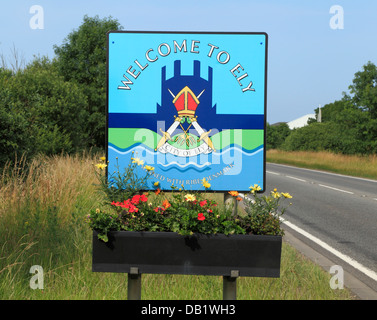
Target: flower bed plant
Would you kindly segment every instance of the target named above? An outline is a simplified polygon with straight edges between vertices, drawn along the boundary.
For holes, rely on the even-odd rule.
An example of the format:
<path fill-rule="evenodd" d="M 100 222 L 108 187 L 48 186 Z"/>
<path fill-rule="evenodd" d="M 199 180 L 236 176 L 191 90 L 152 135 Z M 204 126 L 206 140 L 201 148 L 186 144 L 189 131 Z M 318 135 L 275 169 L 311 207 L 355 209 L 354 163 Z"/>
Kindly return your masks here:
<path fill-rule="evenodd" d="M 281 202 L 292 197 L 287 193 L 281 193 L 275 189 L 267 195 L 262 195 L 257 192 L 262 189 L 257 185 L 250 186 L 250 193 L 242 197 L 235 191 L 228 191 L 234 200 L 243 202 L 244 212 L 232 213 L 232 209 L 208 198 L 208 192 L 211 187 L 210 183 L 204 179 L 202 180 L 203 190 L 194 192 L 186 190 L 181 186 L 172 186 L 172 190 L 168 193 L 160 190 L 158 182 L 154 182 L 155 190 L 145 191 L 147 179 L 153 179 L 153 167 L 145 165 L 143 161 L 137 158 L 131 158 L 131 162 L 122 175 L 118 169 L 106 179 L 104 172 L 106 167 L 105 159 L 101 158 L 102 162 L 96 165 L 100 185 L 100 191 L 104 193 L 106 199 L 101 207 L 91 211 L 87 218 L 90 227 L 98 233 L 98 238 L 107 243 L 109 231 L 136 231 L 173 232 L 187 236 L 197 233 L 204 234 L 220 234 L 283 235 L 279 218 L 287 208 L 281 208 Z M 145 175 L 139 178 L 135 173 L 136 166 L 142 166 L 145 171 Z"/>

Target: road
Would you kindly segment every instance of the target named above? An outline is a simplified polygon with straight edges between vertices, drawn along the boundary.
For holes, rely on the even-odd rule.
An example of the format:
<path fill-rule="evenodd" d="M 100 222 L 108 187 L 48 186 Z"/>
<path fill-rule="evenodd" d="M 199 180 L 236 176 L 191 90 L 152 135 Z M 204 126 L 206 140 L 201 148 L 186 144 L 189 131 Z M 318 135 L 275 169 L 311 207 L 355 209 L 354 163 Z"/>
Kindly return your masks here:
<path fill-rule="evenodd" d="M 361 280 L 377 291 L 377 181 L 346 176 L 276 164 L 267 163 L 266 170 L 266 193 L 275 188 L 282 192 L 288 192 L 294 197 L 288 200 L 293 203 L 282 217 L 290 223 L 300 228 L 338 252 L 355 262 L 357 266 L 362 265 L 357 270 L 352 269 Z M 347 269 L 347 262 L 340 259 L 338 264 Z"/>

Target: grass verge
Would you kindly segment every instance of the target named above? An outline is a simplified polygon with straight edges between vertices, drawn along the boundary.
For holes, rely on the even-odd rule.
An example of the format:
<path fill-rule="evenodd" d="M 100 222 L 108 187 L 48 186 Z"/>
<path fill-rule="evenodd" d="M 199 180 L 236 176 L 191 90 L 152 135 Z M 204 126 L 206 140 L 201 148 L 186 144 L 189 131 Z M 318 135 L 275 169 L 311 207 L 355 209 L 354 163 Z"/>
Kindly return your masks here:
<path fill-rule="evenodd" d="M 288 152 L 274 149 L 266 151 L 266 161 L 274 163 L 293 165 L 299 167 L 322 170 L 341 174 L 377 180 L 377 155 L 360 156 L 336 154 L 328 152 L 292 151 L 294 152 Z"/>
<path fill-rule="evenodd" d="M 29 164 L 19 163 L 12 167 L 5 167 L 0 179 L 0 300 L 122 300 L 127 298 L 127 275 L 111 273 L 92 273 L 91 268 L 91 231 L 85 223 L 85 218 L 90 209 L 99 205 L 100 201 L 95 187 L 96 181 L 92 164 L 97 162 L 97 157 L 85 154 L 73 156 L 39 157 Z M 273 299 L 312 300 L 322 299 L 329 300 L 341 300 L 354 299 L 348 290 L 334 290 L 330 288 L 330 275 L 304 257 L 287 244 L 283 243 L 281 270 L 281 278 L 238 278 L 238 300 L 269 300 Z M 222 278 L 210 276 L 157 275 L 146 274 L 142 276 L 142 300 L 222 300 Z M 43 289 L 32 289 L 29 284 L 33 276 L 29 269 L 34 265 L 42 266 L 44 275 Z"/>

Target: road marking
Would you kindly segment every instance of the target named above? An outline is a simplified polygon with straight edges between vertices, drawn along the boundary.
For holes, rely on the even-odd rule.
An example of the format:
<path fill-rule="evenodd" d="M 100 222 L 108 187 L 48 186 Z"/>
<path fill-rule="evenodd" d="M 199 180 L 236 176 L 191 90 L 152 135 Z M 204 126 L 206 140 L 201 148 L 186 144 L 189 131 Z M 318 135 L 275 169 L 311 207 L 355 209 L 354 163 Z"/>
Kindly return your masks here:
<path fill-rule="evenodd" d="M 377 273 L 370 269 L 364 266 L 352 258 L 342 253 L 329 245 L 318 238 L 312 235 L 304 230 L 280 217 L 280 220 L 289 227 L 317 244 L 328 251 L 336 256 L 353 267 L 357 269 L 364 274 L 375 281 L 377 281 Z"/>
<path fill-rule="evenodd" d="M 308 182 L 306 180 L 298 178 L 291 176 L 285 176 L 288 178 L 300 181 L 304 182 Z"/>
<path fill-rule="evenodd" d="M 327 188 L 338 191 L 350 194 L 355 194 L 352 192 L 348 191 L 332 187 L 325 185 L 319 184 L 319 186 Z"/>
<path fill-rule="evenodd" d="M 277 175 L 281 175 L 279 173 L 268 171 L 266 170 L 267 173 Z"/>
<path fill-rule="evenodd" d="M 291 165 L 278 164 L 270 162 L 267 163 L 270 164 L 273 166 L 280 166 L 285 167 L 302 170 L 307 171 L 315 172 L 324 174 L 337 176 L 349 178 L 354 179 L 362 180 L 370 182 L 377 183 L 377 180 L 370 179 L 352 176 L 340 174 L 324 171 L 312 169 L 302 168 L 303 167 L 298 167 Z"/>

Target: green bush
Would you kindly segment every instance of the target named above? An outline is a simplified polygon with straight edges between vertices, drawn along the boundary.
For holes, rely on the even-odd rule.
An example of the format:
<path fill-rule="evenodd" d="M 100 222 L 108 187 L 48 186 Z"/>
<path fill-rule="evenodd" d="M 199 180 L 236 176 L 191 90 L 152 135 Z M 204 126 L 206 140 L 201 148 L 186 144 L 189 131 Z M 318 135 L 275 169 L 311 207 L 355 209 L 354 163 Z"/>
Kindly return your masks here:
<path fill-rule="evenodd" d="M 311 150 L 316 151 L 329 150 L 333 150 L 338 148 L 339 144 L 338 127 L 333 123 L 329 122 L 327 123 L 313 123 L 304 127 L 292 130 L 291 134 L 287 137 L 285 141 L 282 145 L 282 149 L 289 151 L 295 151 L 293 150 L 304 151 Z"/>

